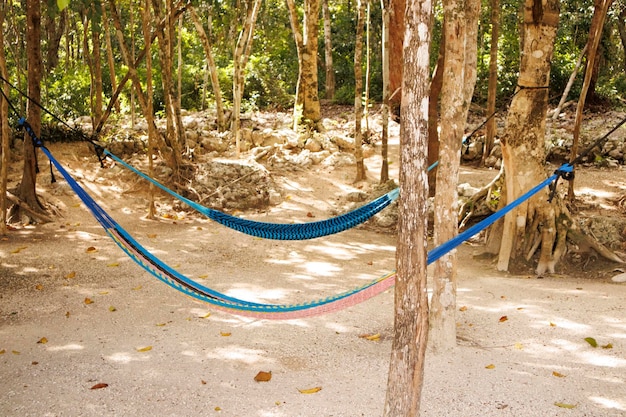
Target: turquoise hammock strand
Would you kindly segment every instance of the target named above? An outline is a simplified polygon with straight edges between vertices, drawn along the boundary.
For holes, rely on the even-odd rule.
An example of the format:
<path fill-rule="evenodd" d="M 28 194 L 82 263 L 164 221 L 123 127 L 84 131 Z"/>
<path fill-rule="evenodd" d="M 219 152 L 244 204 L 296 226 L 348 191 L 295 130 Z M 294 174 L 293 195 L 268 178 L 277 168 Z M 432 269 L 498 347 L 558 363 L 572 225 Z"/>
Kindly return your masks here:
<path fill-rule="evenodd" d="M 123 166 L 189 206 L 205 216 L 227 227 L 249 235 L 266 239 L 283 240 L 304 240 L 316 238 L 338 233 L 359 225 L 381 211 L 398 198 L 399 192 L 397 188 L 363 206 L 341 215 L 326 220 L 296 224 L 271 223 L 254 221 L 233 216 L 220 211 L 206 207 L 184 197 L 112 154 L 108 150 L 104 150 L 103 155 L 109 157 Z"/>

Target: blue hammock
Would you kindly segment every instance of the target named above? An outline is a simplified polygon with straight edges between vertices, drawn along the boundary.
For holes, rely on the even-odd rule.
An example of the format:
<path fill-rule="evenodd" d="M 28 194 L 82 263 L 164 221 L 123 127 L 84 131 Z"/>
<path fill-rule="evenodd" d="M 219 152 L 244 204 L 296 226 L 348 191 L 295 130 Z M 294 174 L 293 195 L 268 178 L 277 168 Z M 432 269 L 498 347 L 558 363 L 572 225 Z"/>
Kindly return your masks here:
<path fill-rule="evenodd" d="M 365 205 L 347 213 L 326 220 L 297 224 L 287 224 L 260 222 L 245 219 L 230 215 L 220 211 L 206 207 L 184 197 L 130 165 L 108 151 L 104 149 L 104 154 L 135 173 L 207 217 L 225 226 L 246 234 L 261 238 L 279 240 L 306 240 L 342 232 L 366 221 L 389 205 L 399 197 L 399 188 L 395 189 Z"/>

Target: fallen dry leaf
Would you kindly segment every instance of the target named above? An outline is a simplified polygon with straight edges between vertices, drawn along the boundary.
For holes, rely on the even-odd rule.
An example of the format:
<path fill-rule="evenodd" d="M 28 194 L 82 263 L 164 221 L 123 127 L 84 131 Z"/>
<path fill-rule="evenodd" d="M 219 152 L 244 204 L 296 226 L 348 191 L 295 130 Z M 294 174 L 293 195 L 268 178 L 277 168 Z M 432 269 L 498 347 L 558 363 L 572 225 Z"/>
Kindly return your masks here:
<path fill-rule="evenodd" d="M 311 212 L 307 212 L 306 216 L 310 218 L 314 218 L 315 217 L 313 213 Z"/>
<path fill-rule="evenodd" d="M 495 365 L 494 364 L 490 364 L 484 367 L 487 369 L 495 369 Z"/>
<path fill-rule="evenodd" d="M 85 297 L 84 304 L 88 305 L 93 303 L 95 302 L 91 299 L 87 297 L 86 299 Z"/>
<path fill-rule="evenodd" d="M 114 312 L 117 311 L 116 307 L 112 306 L 109 306 L 109 310 L 110 312 Z"/>
<path fill-rule="evenodd" d="M 48 339 L 45 337 L 43 337 L 36 343 L 40 344 L 44 344 L 48 343 Z"/>
<path fill-rule="evenodd" d="M 316 393 L 322 390 L 322 387 L 313 387 L 315 388 L 303 389 L 298 389 L 298 391 L 302 394 L 311 394 Z"/>
<path fill-rule="evenodd" d="M 376 341 L 380 340 L 381 337 L 380 334 L 376 333 L 377 334 L 365 334 L 359 335 L 359 338 L 361 338 L 372 341 Z"/>
<path fill-rule="evenodd" d="M 152 346 L 145 346 L 147 347 L 137 348 L 138 353 L 139 352 L 147 352 L 151 350 L 152 350 Z"/>
<path fill-rule="evenodd" d="M 73 271 L 71 272 L 66 275 L 65 276 L 66 279 L 72 279 L 76 277 L 76 273 L 77 272 Z"/>
<path fill-rule="evenodd" d="M 201 316 L 198 317 L 202 319 L 203 319 L 207 318 L 211 316 L 211 313 L 209 312 L 208 311 L 205 315 Z"/>
<path fill-rule="evenodd" d="M 504 322 L 508 320 L 508 317 L 506 316 L 502 316 L 501 318 L 500 316 L 499 322 Z"/>
<path fill-rule="evenodd" d="M 106 266 L 109 267 L 118 267 L 119 265 L 119 263 L 117 262 L 113 262 L 115 263 L 110 263 Z"/>
<path fill-rule="evenodd" d="M 137 286 L 131 289 L 134 291 L 137 291 L 142 289 L 142 286 L 140 285 L 138 286 Z"/>
<path fill-rule="evenodd" d="M 86 249 L 86 253 L 93 253 L 97 252 L 97 249 L 95 247 L 91 246 Z"/>
<path fill-rule="evenodd" d="M 70 317 L 70 313 L 68 310 L 65 314 L 66 318 L 69 318 Z"/>
<path fill-rule="evenodd" d="M 229 337 L 233 334 L 230 332 L 220 332 L 220 335 L 223 337 Z"/>
<path fill-rule="evenodd" d="M 599 345 L 598 344 L 596 340 L 592 337 L 586 337 L 584 340 L 590 345 L 595 348 Z"/>
<path fill-rule="evenodd" d="M 21 246 L 23 247 L 19 247 L 11 251 L 11 254 L 17 254 L 21 252 L 22 250 L 27 249 L 27 246 Z"/>
<path fill-rule="evenodd" d="M 468 307 L 467 309 L 467 306 L 463 306 L 459 308 L 459 312 L 460 311 L 462 312 L 467 311 Z"/>
<path fill-rule="evenodd" d="M 612 349 L 613 347 L 612 343 L 608 343 L 608 344 L 601 346 L 603 349 Z"/>
<path fill-rule="evenodd" d="M 208 384 L 207 383 L 205 380 L 201 380 L 201 384 L 204 385 Z"/>
<path fill-rule="evenodd" d="M 565 377 L 565 375 L 560 373 L 556 371 L 553 371 L 552 374 L 553 376 L 561 378 Z"/>
<path fill-rule="evenodd" d="M 153 239 L 157 237 L 157 234 L 150 234 L 146 235 L 149 236 L 147 237 Z"/>
<path fill-rule="evenodd" d="M 3 348 L 1 351 L 0 349 L 0 354 L 5 354 L 6 352 L 5 348 L 4 350 Z"/>
<path fill-rule="evenodd" d="M 555 402 L 554 405 L 561 408 L 572 409 L 576 407 L 578 405 L 564 403 L 560 402 Z"/>
<path fill-rule="evenodd" d="M 272 372 L 271 371 L 267 372 L 263 371 L 259 371 L 255 377 L 254 378 L 255 381 L 258 382 L 266 382 L 270 381 L 272 376 Z"/>
<path fill-rule="evenodd" d="M 549 323 L 550 327 L 556 327 L 556 324 L 552 322 Z"/>
<path fill-rule="evenodd" d="M 16 350 L 12 350 L 12 354 L 16 355 L 20 355 L 21 353 L 21 352 Z"/>
<path fill-rule="evenodd" d="M 108 384 L 106 383 L 100 383 L 96 384 L 89 389 L 93 390 L 100 389 L 108 387 Z"/>
<path fill-rule="evenodd" d="M 523 348 L 523 347 L 522 343 L 519 343 L 519 342 L 515 344 L 515 348 L 519 350 L 522 350 Z"/>
<path fill-rule="evenodd" d="M 43 290 L 43 285 L 41 284 L 37 284 L 35 287 L 35 289 L 39 291 Z"/>

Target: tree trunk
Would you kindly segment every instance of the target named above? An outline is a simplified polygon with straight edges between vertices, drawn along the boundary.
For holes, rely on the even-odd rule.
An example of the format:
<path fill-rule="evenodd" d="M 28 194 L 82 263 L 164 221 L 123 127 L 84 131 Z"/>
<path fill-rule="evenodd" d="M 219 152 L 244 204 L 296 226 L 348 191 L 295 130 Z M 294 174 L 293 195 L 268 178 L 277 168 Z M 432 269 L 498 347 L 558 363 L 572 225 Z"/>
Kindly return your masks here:
<path fill-rule="evenodd" d="M 390 18 L 389 30 L 390 36 L 389 38 L 390 70 L 389 88 L 391 93 L 390 98 L 390 109 L 393 114 L 400 115 L 400 106 L 402 94 L 403 70 L 404 63 L 403 58 L 403 44 L 405 33 L 405 22 L 404 24 L 405 14 L 406 0 L 390 0 L 390 6 L 389 10 Z"/>
<path fill-rule="evenodd" d="M 498 46 L 500 22 L 500 0 L 490 0 L 491 12 L 491 34 L 490 51 L 489 74 L 488 87 L 487 110 L 487 114 L 489 118 L 486 125 L 486 134 L 481 164 L 484 166 L 486 160 L 489 156 L 493 147 L 497 132 L 496 118 L 491 116 L 495 114 L 496 110 L 497 87 L 498 75 Z"/>
<path fill-rule="evenodd" d="M 148 150 L 147 154 L 149 169 L 148 174 L 154 178 L 153 160 L 153 156 L 155 148 L 155 144 L 158 134 L 154 120 L 153 113 L 150 111 L 145 115 L 148 127 Z M 150 29 L 151 15 L 150 0 L 145 0 L 142 12 L 142 30 L 144 37 L 144 43 L 147 50 L 151 49 L 151 37 Z M 152 58 L 151 54 L 146 54 L 146 108 L 153 109 Z M 147 219 L 154 219 L 156 214 L 154 198 L 154 185 L 151 181 L 150 186 L 150 199 L 148 205 L 148 210 Z"/>
<path fill-rule="evenodd" d="M 439 162 L 436 177 L 437 190 L 434 203 L 434 245 L 439 246 L 458 235 L 458 195 L 456 191 L 459 173 L 461 148 L 470 104 L 476 79 L 477 34 L 480 0 L 443 0 L 445 45 L 443 79 L 441 94 L 441 122 Z M 456 251 L 452 251 L 439 259 L 435 264 L 430 316 L 430 337 L 432 351 L 439 353 L 456 347 Z"/>
<path fill-rule="evenodd" d="M 329 0 L 323 0 L 322 4 L 323 8 L 324 35 L 325 57 L 325 98 L 328 100 L 334 100 L 335 92 L 335 78 L 333 62 L 332 45 L 332 41 L 331 18 L 329 6 Z"/>
<path fill-rule="evenodd" d="M 427 148 L 428 116 L 427 111 L 429 76 L 429 57 L 432 5 L 429 0 L 409 0 L 407 6 L 406 42 L 404 52 L 405 62 L 403 70 L 405 75 L 403 84 L 400 159 L 400 191 L 397 258 L 397 273 L 395 289 L 394 330 L 384 415 L 388 417 L 415 416 L 419 414 L 425 356 L 428 334 L 428 303 L 426 283 L 427 201 Z"/>
<path fill-rule="evenodd" d="M 114 92 L 117 88 L 116 71 L 114 58 L 113 53 L 110 30 L 108 16 L 107 17 L 106 7 L 101 7 L 102 13 L 102 18 L 105 36 L 106 47 L 107 51 L 107 61 L 109 69 L 109 73 L 111 85 L 112 92 Z M 118 114 L 120 113 L 120 106 L 119 101 L 116 100 L 114 105 L 115 109 Z M 103 118 L 101 116 L 100 120 Z"/>
<path fill-rule="evenodd" d="M 202 24 L 195 10 L 192 6 L 188 6 L 189 11 L 204 49 L 210 74 L 216 109 L 216 116 L 219 133 L 225 131 L 226 127 L 226 123 L 222 98 L 221 90 L 219 82 L 217 67 L 213 56 L 211 44 Z"/>
<path fill-rule="evenodd" d="M 245 78 L 244 73 L 252 46 L 255 23 L 261 4 L 261 0 L 254 0 L 254 2 L 248 6 L 246 17 L 243 28 L 240 32 L 235 49 L 233 57 L 233 118 L 232 131 L 235 138 L 236 150 L 238 158 L 241 150 L 240 138 L 241 134 L 240 130 L 241 104 L 243 97 L 243 91 Z"/>
<path fill-rule="evenodd" d="M 109 0 L 111 15 L 115 28 L 123 59 L 128 69 L 128 76 L 132 81 L 145 117 L 148 124 L 153 126 L 154 130 L 157 131 L 156 125 L 154 123 L 154 118 L 153 108 L 148 106 L 148 99 L 144 96 L 141 83 L 138 77 L 136 69 L 129 55 L 123 36 L 121 28 L 121 24 L 114 0 Z M 157 141 L 157 145 L 167 165 L 176 173 L 181 165 L 180 157 L 180 153 L 173 152 L 172 148 L 168 146 L 162 138 L 160 134 L 154 136 Z M 156 38 L 153 34 L 151 41 Z M 148 122 L 152 119 L 152 123 Z"/>
<path fill-rule="evenodd" d="M 429 108 L 428 159 L 429 167 L 434 167 L 428 173 L 429 195 L 434 197 L 436 190 L 436 174 L 438 171 L 439 149 L 439 111 L 440 97 L 443 81 L 444 70 L 445 46 L 446 37 L 442 35 L 439 47 L 439 52 L 436 66 L 430 84 Z"/>
<path fill-rule="evenodd" d="M 626 4 L 622 5 L 619 13 L 619 17 L 617 20 L 617 24 L 621 42 L 624 53 L 623 69 L 626 73 Z"/>
<path fill-rule="evenodd" d="M 612 0 L 595 0 L 595 7 L 588 38 L 587 64 L 584 79 L 577 106 L 576 113 L 573 136 L 573 142 L 570 157 L 570 162 L 577 158 L 578 146 L 585 102 L 594 71 L 597 52 L 601 37 L 605 19 Z M 568 190 L 568 197 L 571 202 L 575 199 L 574 191 L 574 179 L 569 181 Z"/>
<path fill-rule="evenodd" d="M 588 44 L 586 44 L 580 54 L 574 69 L 571 74 L 567 84 L 564 90 L 560 101 L 554 111 L 552 117 L 553 120 L 557 120 L 558 117 L 562 108 L 565 103 L 570 90 L 573 85 L 578 72 L 582 65 L 583 59 L 588 49 Z"/>
<path fill-rule="evenodd" d="M 356 33 L 354 63 L 355 89 L 354 109 L 355 115 L 355 132 L 354 137 L 356 168 L 356 173 L 355 182 L 365 180 L 366 176 L 362 146 L 362 123 L 363 109 L 362 105 L 363 81 L 362 61 L 363 39 L 363 29 L 366 5 L 366 0 L 357 0 L 357 20 Z"/>
<path fill-rule="evenodd" d="M 390 94 L 389 87 L 389 16 L 390 0 L 381 0 L 382 22 L 382 90 L 381 124 L 382 126 L 381 139 L 381 153 L 382 161 L 380 177 L 380 183 L 386 183 L 389 179 L 388 143 L 389 127 L 389 96 Z"/>
<path fill-rule="evenodd" d="M 507 117 L 507 127 L 501 140 L 506 186 L 506 201 L 510 203 L 527 191 L 545 179 L 545 130 L 550 69 L 556 33 L 559 20 L 559 0 L 525 0 L 521 31 L 522 45 L 518 85 L 521 89 L 513 98 Z M 515 259 L 527 252 L 537 238 L 541 243 L 541 255 L 537 268 L 537 272 L 553 271 L 556 260 L 552 253 L 556 236 L 555 220 L 556 212 L 554 205 L 547 202 L 547 192 L 542 192 L 520 206 L 505 217 L 497 267 L 501 271 L 508 270 L 511 259 Z"/>
<path fill-rule="evenodd" d="M 47 50 L 46 48 L 46 69 L 50 71 L 57 67 L 59 60 L 59 53 L 60 43 L 65 30 L 65 28 L 67 21 L 67 9 L 65 9 L 57 14 L 51 14 L 47 17 L 46 22 Z"/>
<path fill-rule="evenodd" d="M 170 0 L 165 0 L 165 13 L 163 13 L 161 0 L 151 0 L 156 17 L 165 19 L 166 23 L 163 27 L 163 30 L 157 30 L 157 36 L 159 47 L 159 55 L 166 119 L 166 133 L 167 143 L 172 149 L 179 163 L 181 162 L 182 150 L 185 146 L 185 136 L 182 124 L 181 110 L 178 105 L 178 101 L 174 81 L 175 75 L 173 70 L 174 66 L 173 54 L 174 48 L 175 24 L 175 20 L 171 12 L 173 7 Z"/>
<path fill-rule="evenodd" d="M 319 19 L 319 8 L 320 0 L 304 0 L 304 15 L 303 34 L 300 35 L 299 23 L 297 25 L 297 16 L 293 0 L 287 0 L 290 16 L 290 21 L 298 49 L 299 71 L 296 93 L 296 101 L 294 107 L 294 128 L 303 125 L 312 130 L 321 130 L 321 110 L 318 91 L 317 57 L 318 47 Z"/>
<path fill-rule="evenodd" d="M 93 21 L 91 26 L 92 44 L 92 63 L 94 87 L 92 87 L 94 91 L 94 98 L 92 112 L 93 112 L 92 123 L 93 129 L 97 126 L 102 117 L 103 107 L 103 91 L 102 72 L 101 45 L 100 41 L 101 33 L 100 23 Z M 92 12 L 96 15 L 95 5 L 91 4 Z"/>
<path fill-rule="evenodd" d="M 41 19 L 40 0 L 26 0 L 26 32 L 28 95 L 32 100 L 27 101 L 27 119 L 35 134 L 40 138 L 41 130 L 41 108 L 33 103 L 41 103 L 41 89 L 40 85 L 43 69 L 41 55 Z M 37 167 L 36 150 L 28 133 L 24 132 L 23 153 L 24 157 L 23 174 L 17 193 L 18 198 L 29 206 L 35 212 L 45 214 L 45 210 L 38 198 L 36 192 L 36 181 Z M 22 212 L 18 206 L 13 206 L 9 215 L 9 220 L 20 220 Z"/>
<path fill-rule="evenodd" d="M 8 116 L 9 108 L 8 103 L 4 96 L 9 97 L 9 87 L 6 83 L 2 82 L 0 86 L 4 94 L 0 101 L 0 126 L 1 142 L 0 155 L 1 159 L 0 164 L 0 236 L 5 235 L 7 231 L 6 223 L 7 219 L 7 210 L 8 206 L 6 197 L 8 177 L 8 166 L 10 162 L 10 128 L 8 120 Z M 0 44 L 4 45 L 5 14 L 6 14 L 7 3 L 3 1 L 0 5 Z M 0 48 L 0 74 L 4 80 L 9 80 L 6 62 L 5 48 Z"/>

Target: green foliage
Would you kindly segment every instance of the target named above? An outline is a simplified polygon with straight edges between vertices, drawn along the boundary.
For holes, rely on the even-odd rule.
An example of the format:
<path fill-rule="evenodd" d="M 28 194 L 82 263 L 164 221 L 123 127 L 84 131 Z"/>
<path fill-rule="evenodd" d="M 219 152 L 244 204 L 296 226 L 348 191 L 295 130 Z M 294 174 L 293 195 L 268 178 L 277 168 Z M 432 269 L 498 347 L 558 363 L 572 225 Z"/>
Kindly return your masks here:
<path fill-rule="evenodd" d="M 42 100 L 48 109 L 63 118 L 75 118 L 79 116 L 90 114 L 90 85 L 91 81 L 89 71 L 87 67 L 77 66 L 73 68 L 58 68 L 49 75 L 42 90 Z"/>

